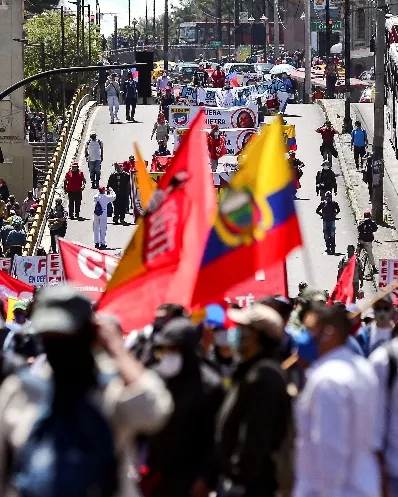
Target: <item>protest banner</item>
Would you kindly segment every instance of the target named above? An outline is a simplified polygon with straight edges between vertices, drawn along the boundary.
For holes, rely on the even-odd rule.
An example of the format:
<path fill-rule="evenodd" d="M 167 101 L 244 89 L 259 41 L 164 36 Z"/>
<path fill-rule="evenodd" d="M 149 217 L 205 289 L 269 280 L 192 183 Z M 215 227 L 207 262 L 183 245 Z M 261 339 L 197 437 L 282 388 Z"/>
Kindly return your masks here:
<path fill-rule="evenodd" d="M 60 254 L 56 253 L 52 254 L 47 254 L 47 284 L 58 284 L 64 282 L 64 273 L 62 264 L 62 260 Z"/>
<path fill-rule="evenodd" d="M 12 273 L 18 280 L 33 286 L 36 287 L 47 285 L 47 256 L 16 256 L 14 259 Z"/>
<path fill-rule="evenodd" d="M 379 267 L 378 288 L 383 289 L 393 282 L 394 280 L 398 280 L 398 259 L 379 259 Z M 398 289 L 392 291 L 391 294 L 394 304 L 398 304 Z"/>
<path fill-rule="evenodd" d="M 205 119 L 206 127 L 210 128 L 212 124 L 217 124 L 220 129 L 241 128 L 256 128 L 258 124 L 258 114 L 256 105 L 252 104 L 246 106 L 225 108 L 217 107 L 178 105 L 169 107 L 170 125 L 175 128 L 187 128 L 202 108 L 205 112 Z"/>
<path fill-rule="evenodd" d="M 0 270 L 5 272 L 10 273 L 11 267 L 11 258 L 0 258 Z"/>
<path fill-rule="evenodd" d="M 98 250 L 89 248 L 79 244 L 66 241 L 59 238 L 59 246 L 64 270 L 65 278 L 68 282 L 84 293 L 93 301 L 97 301 L 105 290 L 106 286 L 112 275 L 118 263 L 118 259 L 108 255 Z"/>
<path fill-rule="evenodd" d="M 5 301 L 9 298 L 18 298 L 22 299 L 27 300 L 31 299 L 33 295 L 34 287 L 19 280 L 11 276 L 4 271 L 0 271 L 0 298 Z"/>
<path fill-rule="evenodd" d="M 254 128 L 248 129 L 235 128 L 231 129 L 223 129 L 222 133 L 223 133 L 226 139 L 225 145 L 227 150 L 227 155 L 238 155 L 253 135 L 257 133 L 257 130 Z M 179 128 L 174 130 L 174 153 L 179 145 L 182 138 L 189 128 Z M 203 132 L 210 132 L 210 129 L 206 130 Z"/>

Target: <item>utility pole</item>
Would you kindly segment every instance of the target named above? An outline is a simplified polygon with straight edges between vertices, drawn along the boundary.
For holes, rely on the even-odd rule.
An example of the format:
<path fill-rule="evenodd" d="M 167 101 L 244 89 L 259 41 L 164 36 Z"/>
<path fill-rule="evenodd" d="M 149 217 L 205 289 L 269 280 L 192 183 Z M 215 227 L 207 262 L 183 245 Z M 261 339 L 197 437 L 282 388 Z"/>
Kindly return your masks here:
<path fill-rule="evenodd" d="M 217 0 L 216 3 L 216 41 L 218 41 L 222 42 L 222 7 L 221 0 Z"/>
<path fill-rule="evenodd" d="M 128 25 L 130 28 L 131 24 L 131 0 L 128 0 Z"/>
<path fill-rule="evenodd" d="M 81 0 L 82 10 L 82 65 L 86 65 L 87 64 L 86 60 L 85 47 L 85 19 L 84 21 L 85 15 L 85 5 L 84 0 Z"/>
<path fill-rule="evenodd" d="M 385 29 L 385 0 L 378 0 L 377 5 L 376 22 L 377 20 L 376 31 L 375 73 L 375 89 L 374 112 L 374 128 L 373 151 L 373 169 L 372 216 L 375 222 L 379 224 L 383 223 L 383 188 L 384 166 L 383 148 L 384 142 L 384 75 Z"/>
<path fill-rule="evenodd" d="M 145 18 L 145 45 L 148 45 L 148 0 L 146 0 Z"/>
<path fill-rule="evenodd" d="M 165 0 L 164 22 L 164 71 L 168 71 L 169 42 L 168 37 L 169 39 L 169 26 L 168 5 L 168 0 Z"/>
<path fill-rule="evenodd" d="M 325 7 L 325 12 L 326 20 L 325 18 L 326 24 L 326 31 L 325 42 L 326 46 L 325 49 L 327 60 L 328 61 L 330 57 L 331 39 L 331 26 L 329 20 L 330 22 L 330 1 L 326 0 Z"/>
<path fill-rule="evenodd" d="M 345 115 L 343 123 L 343 133 L 352 133 L 352 122 L 350 110 L 351 102 L 351 73 L 350 69 L 351 59 L 351 42 L 350 37 L 351 33 L 350 24 L 350 0 L 345 0 L 344 9 L 344 45 L 345 67 Z"/>
<path fill-rule="evenodd" d="M 234 42 L 235 48 L 239 47 L 241 43 L 240 30 L 240 16 L 239 18 L 240 10 L 240 0 L 234 0 Z"/>
<path fill-rule="evenodd" d="M 80 66 L 80 60 L 81 62 L 80 55 L 80 21 L 81 7 L 80 0 L 77 0 L 76 5 L 76 10 L 77 14 L 76 25 L 77 45 L 77 65 Z M 78 76 L 78 83 L 79 81 L 79 74 Z"/>
<path fill-rule="evenodd" d="M 49 163 L 48 156 L 48 120 L 47 116 L 48 112 L 48 101 L 47 86 L 47 82 L 44 77 L 42 81 L 43 99 L 43 103 L 44 125 L 44 135 L 45 153 L 45 157 L 46 167 Z M 42 72 L 45 72 L 46 68 L 45 47 L 45 43 L 41 41 L 40 46 L 41 64 L 42 68 Z"/>
<path fill-rule="evenodd" d="M 114 48 L 116 55 L 118 50 L 117 35 L 117 28 L 118 30 L 117 21 L 117 17 L 115 14 L 114 19 Z"/>
<path fill-rule="evenodd" d="M 154 42 L 154 45 L 156 45 L 156 0 L 153 0 L 153 11 L 152 28 L 152 34 Z"/>
<path fill-rule="evenodd" d="M 274 0 L 274 56 L 275 60 L 280 57 L 279 42 L 279 9 L 278 0 Z"/>
<path fill-rule="evenodd" d="M 305 54 L 304 52 L 305 60 L 305 89 L 304 102 L 308 104 L 311 103 L 312 88 L 311 79 L 311 0 L 305 0 L 304 7 L 304 15 L 305 37 Z"/>

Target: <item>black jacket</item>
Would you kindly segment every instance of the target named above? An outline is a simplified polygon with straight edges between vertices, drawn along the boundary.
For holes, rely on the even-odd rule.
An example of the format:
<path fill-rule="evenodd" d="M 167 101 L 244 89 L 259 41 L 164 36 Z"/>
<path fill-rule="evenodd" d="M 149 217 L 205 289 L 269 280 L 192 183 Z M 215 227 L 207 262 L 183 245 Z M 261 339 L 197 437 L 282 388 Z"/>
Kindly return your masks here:
<path fill-rule="evenodd" d="M 109 178 L 107 186 L 112 188 L 116 195 L 127 195 L 129 187 L 130 182 L 130 178 L 128 173 L 123 171 L 119 173 L 117 172 L 112 173 Z"/>
<path fill-rule="evenodd" d="M 198 69 L 199 70 L 196 70 L 194 74 L 193 81 L 194 86 L 205 86 L 207 83 L 209 76 L 209 75 L 204 69 L 203 71 Z"/>
<path fill-rule="evenodd" d="M 368 242 L 373 242 L 375 236 L 372 234 L 378 230 L 378 226 L 377 225 L 372 219 L 368 218 L 361 221 L 358 226 L 358 230 L 359 238 L 361 241 Z"/>
<path fill-rule="evenodd" d="M 316 192 L 318 193 L 321 191 L 334 191 L 335 194 L 337 194 L 337 187 L 336 176 L 334 172 L 330 169 L 323 169 L 317 172 L 316 179 Z"/>
<path fill-rule="evenodd" d="M 219 414 L 216 432 L 216 445 L 222 474 L 237 484 L 243 485 L 246 490 L 244 497 L 268 497 L 274 495 L 276 488 L 276 471 L 272 456 L 280 448 L 286 433 L 290 411 L 290 400 L 286 390 L 285 378 L 278 362 L 274 359 L 259 356 L 238 366 L 233 378 L 233 382 L 224 402 Z"/>
<path fill-rule="evenodd" d="M 324 221 L 330 221 L 335 220 L 337 215 L 339 214 L 340 210 L 338 203 L 334 201 L 322 201 L 316 210 L 316 213 L 320 215 Z"/>
<path fill-rule="evenodd" d="M 196 355 L 185 356 L 183 369 L 177 377 L 166 379 L 165 383 L 172 395 L 175 406 L 174 411 L 166 425 L 161 432 L 147 439 L 145 445 L 148 452 L 147 464 L 151 472 L 160 473 L 161 479 L 152 492 L 152 497 L 189 497 L 191 485 L 199 478 L 203 478 L 210 486 L 214 488 L 216 481 L 214 446 L 214 437 L 216 414 L 222 402 L 224 394 L 220 376 Z"/>

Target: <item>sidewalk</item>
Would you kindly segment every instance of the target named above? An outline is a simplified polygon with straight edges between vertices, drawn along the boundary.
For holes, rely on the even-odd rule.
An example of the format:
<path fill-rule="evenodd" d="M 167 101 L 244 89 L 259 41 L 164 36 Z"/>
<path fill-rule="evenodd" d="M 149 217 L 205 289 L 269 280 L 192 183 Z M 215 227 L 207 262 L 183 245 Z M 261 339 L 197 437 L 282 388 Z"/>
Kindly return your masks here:
<path fill-rule="evenodd" d="M 357 225 L 362 220 L 364 211 L 371 209 L 371 204 L 369 196 L 367 184 L 363 182 L 361 172 L 356 170 L 353 154 L 351 150 L 351 135 L 344 134 L 337 137 L 335 141 L 342 173 L 346 187 L 347 195 L 351 205 Z M 385 196 L 384 201 L 384 218 L 385 222 L 378 230 L 375 234 L 375 241 L 373 244 L 373 250 L 376 262 L 380 259 L 389 258 L 398 258 L 398 233 L 394 224 L 390 209 L 388 207 Z M 323 110 L 326 118 L 330 120 L 337 131 L 341 132 L 343 123 L 344 113 L 344 100 L 319 100 L 318 103 Z M 353 121 L 360 119 L 353 111 L 351 116 Z M 378 275 L 374 276 L 374 284 L 377 285 Z M 388 200 L 396 203 L 398 199 L 396 197 Z"/>

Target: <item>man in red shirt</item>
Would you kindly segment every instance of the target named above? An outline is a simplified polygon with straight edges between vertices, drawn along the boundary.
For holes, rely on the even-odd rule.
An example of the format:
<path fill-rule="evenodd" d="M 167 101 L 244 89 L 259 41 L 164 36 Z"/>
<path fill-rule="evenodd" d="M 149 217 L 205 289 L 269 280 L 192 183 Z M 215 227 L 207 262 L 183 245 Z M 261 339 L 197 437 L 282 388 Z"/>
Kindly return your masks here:
<path fill-rule="evenodd" d="M 69 217 L 71 220 L 75 219 L 75 215 L 78 220 L 80 220 L 80 210 L 82 199 L 82 192 L 84 189 L 86 184 L 86 180 L 83 172 L 79 170 L 79 166 L 77 162 L 73 162 L 70 170 L 66 173 L 64 181 L 64 191 L 68 194 L 69 206 Z"/>
<path fill-rule="evenodd" d="M 218 160 L 227 152 L 225 144 L 226 144 L 225 137 L 220 131 L 218 125 L 212 123 L 210 133 L 208 133 L 207 138 L 208 149 L 211 163 L 212 172 L 216 172 L 218 165 Z"/>
<path fill-rule="evenodd" d="M 129 173 L 131 172 L 135 172 L 136 170 L 135 164 L 135 160 L 134 156 L 130 156 L 128 161 L 124 161 L 122 167 L 124 171 L 125 172 Z"/>
<path fill-rule="evenodd" d="M 326 121 L 324 125 L 317 129 L 316 132 L 321 134 L 322 138 L 322 144 L 320 148 L 321 155 L 327 160 L 331 163 L 331 155 L 336 158 L 339 157 L 334 145 L 334 139 L 335 135 L 339 134 L 337 130 L 333 127 L 330 121 Z"/>
<path fill-rule="evenodd" d="M 211 78 L 213 82 L 213 87 L 218 88 L 223 88 L 225 84 L 225 80 L 226 76 L 224 71 L 222 70 L 221 69 L 220 65 L 217 65 L 215 71 L 212 73 Z"/>

